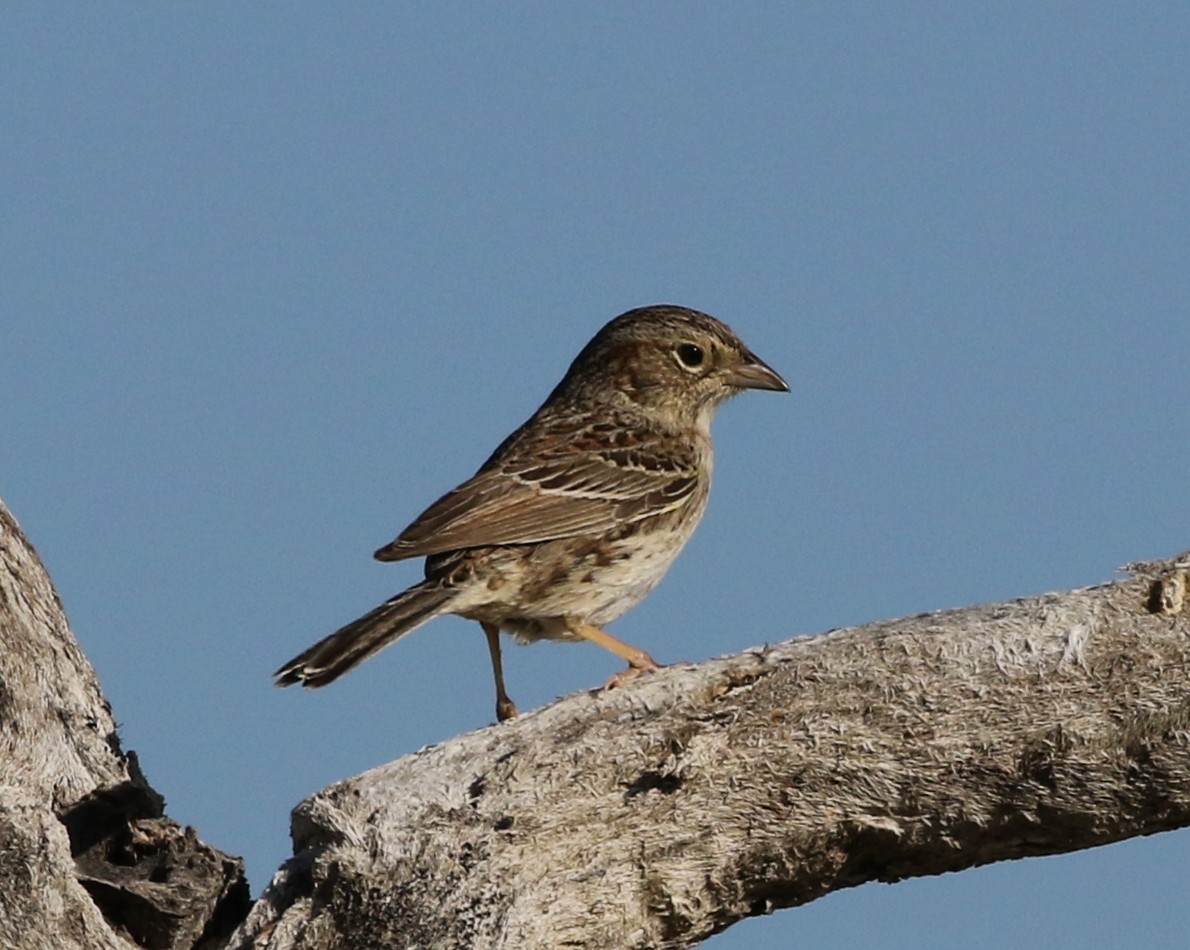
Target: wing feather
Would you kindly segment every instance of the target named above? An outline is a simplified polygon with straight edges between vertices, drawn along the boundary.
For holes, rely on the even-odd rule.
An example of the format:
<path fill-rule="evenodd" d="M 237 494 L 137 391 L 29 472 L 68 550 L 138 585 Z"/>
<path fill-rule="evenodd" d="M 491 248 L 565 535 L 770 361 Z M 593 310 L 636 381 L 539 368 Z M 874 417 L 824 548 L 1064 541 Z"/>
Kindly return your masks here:
<path fill-rule="evenodd" d="M 576 451 L 573 445 L 550 454 L 538 454 L 516 464 L 514 460 L 494 458 L 473 477 L 434 503 L 390 544 L 375 553 L 379 560 L 395 560 L 478 546 L 531 543 L 606 531 L 619 525 L 675 509 L 687 503 L 698 491 L 698 473 L 694 449 L 677 455 L 615 445 Z"/>

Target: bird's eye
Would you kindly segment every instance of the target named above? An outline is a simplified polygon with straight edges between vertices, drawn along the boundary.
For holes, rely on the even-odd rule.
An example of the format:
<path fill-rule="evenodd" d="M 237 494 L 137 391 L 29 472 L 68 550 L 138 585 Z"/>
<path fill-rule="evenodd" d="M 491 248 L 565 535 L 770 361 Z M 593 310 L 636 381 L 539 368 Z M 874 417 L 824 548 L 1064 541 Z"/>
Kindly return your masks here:
<path fill-rule="evenodd" d="M 701 346 L 689 343 L 679 344 L 675 351 L 678 360 L 683 367 L 689 369 L 695 369 L 702 365 L 705 359 L 705 353 Z"/>

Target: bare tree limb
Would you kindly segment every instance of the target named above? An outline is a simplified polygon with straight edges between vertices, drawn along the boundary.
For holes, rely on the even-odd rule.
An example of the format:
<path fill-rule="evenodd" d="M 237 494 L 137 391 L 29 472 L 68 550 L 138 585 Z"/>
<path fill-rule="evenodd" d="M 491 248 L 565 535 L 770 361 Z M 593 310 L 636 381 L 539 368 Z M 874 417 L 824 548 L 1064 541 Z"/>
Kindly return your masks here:
<path fill-rule="evenodd" d="M 349 947 L 686 947 L 746 917 L 804 903 L 834 890 L 874 880 L 891 881 L 1019 857 L 1070 851 L 1190 824 L 1190 616 L 1185 603 L 1190 556 L 1134 567 L 1132 577 L 1102 586 L 842 630 L 691 667 L 671 668 L 626 689 L 570 697 L 513 721 L 456 738 L 329 788 L 298 806 L 292 823 L 296 855 L 282 870 L 231 943 L 239 947 Z"/>
<path fill-rule="evenodd" d="M 9 950 L 152 947 L 160 950 L 212 946 L 223 941 L 248 908 L 248 892 L 241 862 L 201 844 L 193 832 L 164 817 L 164 801 L 141 776 L 134 755 L 122 753 L 111 714 L 95 675 L 70 632 L 61 605 L 40 560 L 5 507 L 0 503 L 0 783 L 0 945 Z"/>
<path fill-rule="evenodd" d="M 16 948 L 220 947 L 401 948 L 686 947 L 748 916 L 797 905 L 842 887 L 947 871 L 1022 856 L 1063 852 L 1190 824 L 1190 555 L 1131 567 L 1132 576 L 1102 586 L 837 631 L 694 666 L 672 668 L 618 690 L 575 695 L 505 724 L 473 732 L 333 786 L 298 806 L 293 821 L 295 852 L 230 940 L 224 936 L 248 909 L 241 868 L 163 816 L 161 800 L 118 746 L 109 710 L 68 629 L 49 580 L 6 510 L 0 510 L 0 946 Z"/>

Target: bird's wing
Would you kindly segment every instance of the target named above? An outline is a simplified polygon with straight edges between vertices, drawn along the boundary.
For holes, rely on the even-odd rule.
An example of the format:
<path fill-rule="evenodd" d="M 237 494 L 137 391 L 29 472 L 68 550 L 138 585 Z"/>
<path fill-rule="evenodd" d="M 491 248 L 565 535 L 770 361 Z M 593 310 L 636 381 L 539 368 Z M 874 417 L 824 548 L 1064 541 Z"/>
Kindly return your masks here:
<path fill-rule="evenodd" d="M 390 544 L 375 552 L 378 559 L 387 561 L 479 546 L 531 543 L 602 532 L 686 505 L 698 490 L 698 470 L 694 450 L 657 452 L 641 447 L 610 446 L 577 450 L 572 446 L 530 458 L 493 460 L 473 477 L 434 503 Z"/>

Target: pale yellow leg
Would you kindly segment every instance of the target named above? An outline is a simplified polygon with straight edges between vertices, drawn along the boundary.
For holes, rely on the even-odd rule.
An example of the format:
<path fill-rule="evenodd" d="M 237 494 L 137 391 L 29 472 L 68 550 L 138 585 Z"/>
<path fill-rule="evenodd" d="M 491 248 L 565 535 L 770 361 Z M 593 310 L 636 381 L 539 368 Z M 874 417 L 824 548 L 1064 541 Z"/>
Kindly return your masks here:
<path fill-rule="evenodd" d="M 516 706 L 506 693 L 504 683 L 499 635 L 499 628 L 486 622 L 481 624 L 487 639 L 495 683 L 496 695 L 496 709 L 498 721 L 502 722 L 515 717 L 518 713 Z"/>
<path fill-rule="evenodd" d="M 649 654 L 616 638 L 602 629 L 589 624 L 580 622 L 570 625 L 571 632 L 610 651 L 623 659 L 629 664 L 629 668 L 614 675 L 605 683 L 605 688 L 613 688 L 638 676 L 642 673 L 658 670 L 660 666 Z"/>

